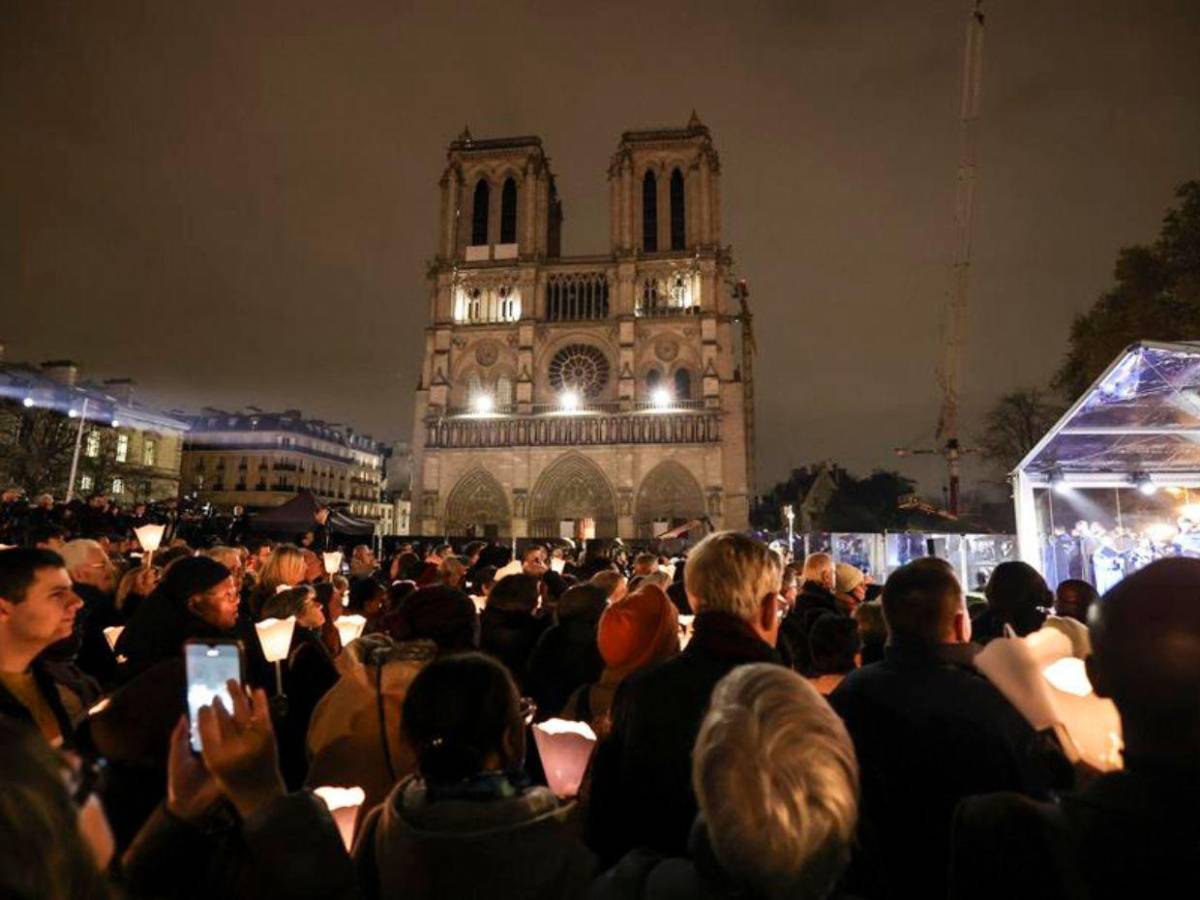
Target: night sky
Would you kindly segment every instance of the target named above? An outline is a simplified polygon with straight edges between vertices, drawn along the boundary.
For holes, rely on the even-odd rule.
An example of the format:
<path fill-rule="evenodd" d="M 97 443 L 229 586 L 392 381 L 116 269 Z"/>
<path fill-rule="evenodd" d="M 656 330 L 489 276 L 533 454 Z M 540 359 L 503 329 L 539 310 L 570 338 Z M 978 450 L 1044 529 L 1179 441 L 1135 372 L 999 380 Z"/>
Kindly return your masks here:
<path fill-rule="evenodd" d="M 796 464 L 828 457 L 859 470 L 895 465 L 892 446 L 932 443 L 939 399 L 934 374 L 948 273 L 966 0 L 875 2 L 492 4 L 345 2 L 66 3 L 38 0 L 8 4 L 0 41 L 0 331 L 10 360 L 76 359 L 91 378 L 133 376 L 141 398 L 168 407 L 292 407 L 390 439 L 408 437 L 427 306 L 425 262 L 434 252 L 444 147 L 467 123 L 476 137 L 539 134 L 551 156 L 565 210 L 564 254 L 608 250 L 606 166 L 623 129 L 684 124 L 693 108 L 711 129 L 723 164 L 724 235 L 751 290 L 758 338 L 760 490 Z M 997 394 L 1047 380 L 1063 351 L 1070 321 L 1108 285 L 1117 247 L 1152 239 L 1177 183 L 1200 176 L 1200 5 L 1193 0 L 996 0 L 988 4 L 970 346 L 964 369 L 967 431 Z M 940 486 L 940 467 L 909 467 L 931 492 Z"/>

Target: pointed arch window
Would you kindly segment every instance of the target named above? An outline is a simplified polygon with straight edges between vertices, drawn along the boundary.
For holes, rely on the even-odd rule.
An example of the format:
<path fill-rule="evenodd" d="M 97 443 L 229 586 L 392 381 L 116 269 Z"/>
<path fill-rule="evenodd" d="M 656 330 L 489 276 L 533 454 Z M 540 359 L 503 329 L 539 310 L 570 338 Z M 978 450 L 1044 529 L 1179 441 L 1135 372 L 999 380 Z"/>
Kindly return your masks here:
<path fill-rule="evenodd" d="M 662 374 L 657 368 L 652 368 L 647 373 L 645 378 L 647 391 L 648 394 L 652 393 L 660 384 L 662 379 Z"/>
<path fill-rule="evenodd" d="M 512 406 L 513 402 L 513 386 L 511 378 L 506 375 L 500 375 L 497 380 L 495 403 L 497 408 L 503 410 Z"/>
<path fill-rule="evenodd" d="M 672 173 L 670 181 L 670 240 L 671 250 L 676 251 L 685 249 L 686 243 L 685 193 L 684 177 L 677 167 Z"/>
<path fill-rule="evenodd" d="M 488 220 L 490 197 L 490 187 L 485 179 L 480 179 L 477 184 L 473 195 L 471 244 L 475 246 L 488 245 Z"/>
<path fill-rule="evenodd" d="M 657 252 L 658 248 L 657 231 L 658 226 L 657 203 L 657 181 L 653 171 L 647 170 L 643 179 L 642 195 L 643 217 L 643 250 L 650 253 Z"/>
<path fill-rule="evenodd" d="M 674 373 L 674 392 L 676 400 L 686 400 L 691 399 L 691 380 L 689 370 L 681 368 Z"/>
<path fill-rule="evenodd" d="M 500 223 L 500 244 L 506 244 L 517 243 L 517 187 L 514 179 L 510 177 L 505 180 L 502 189 Z"/>

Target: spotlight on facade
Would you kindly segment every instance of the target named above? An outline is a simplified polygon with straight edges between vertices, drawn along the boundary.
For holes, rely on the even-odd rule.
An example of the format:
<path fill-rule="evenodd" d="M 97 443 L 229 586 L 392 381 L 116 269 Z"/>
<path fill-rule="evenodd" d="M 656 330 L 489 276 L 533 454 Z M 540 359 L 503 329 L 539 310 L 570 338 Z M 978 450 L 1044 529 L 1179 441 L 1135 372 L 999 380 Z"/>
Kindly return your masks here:
<path fill-rule="evenodd" d="M 1146 496 L 1152 496 L 1158 492 L 1158 485 L 1154 483 L 1148 475 L 1142 474 L 1134 477 L 1134 482 L 1139 492 Z"/>
<path fill-rule="evenodd" d="M 494 399 L 489 393 L 480 393 L 473 396 L 470 403 L 471 409 L 473 413 L 481 415 L 491 414 L 494 410 Z"/>
<path fill-rule="evenodd" d="M 661 410 L 670 408 L 673 403 L 673 397 L 669 388 L 661 386 L 654 389 L 651 394 L 651 402 L 654 408 Z"/>
<path fill-rule="evenodd" d="M 31 408 L 36 404 L 32 397 L 24 397 L 23 404 L 25 408 Z"/>
<path fill-rule="evenodd" d="M 562 391 L 559 397 L 559 404 L 562 411 L 567 412 L 576 412 L 580 407 L 580 397 L 578 393 L 572 390 Z"/>

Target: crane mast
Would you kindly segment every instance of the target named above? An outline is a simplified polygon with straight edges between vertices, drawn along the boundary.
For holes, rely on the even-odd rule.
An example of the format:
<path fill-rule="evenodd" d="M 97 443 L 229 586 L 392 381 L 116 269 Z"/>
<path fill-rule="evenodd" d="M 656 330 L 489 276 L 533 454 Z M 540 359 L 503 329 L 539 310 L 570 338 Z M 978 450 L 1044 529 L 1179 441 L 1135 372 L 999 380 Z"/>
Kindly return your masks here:
<path fill-rule="evenodd" d="M 960 460 L 963 452 L 959 435 L 961 359 L 966 337 L 975 191 L 978 168 L 977 155 L 977 128 L 979 119 L 983 56 L 984 13 L 982 0 L 973 0 L 968 20 L 964 55 L 960 126 L 960 159 L 958 164 L 954 221 L 954 242 L 951 285 L 944 328 L 944 355 L 937 375 L 943 396 L 936 437 L 948 466 L 949 482 L 949 512 L 956 516 L 959 511 Z"/>

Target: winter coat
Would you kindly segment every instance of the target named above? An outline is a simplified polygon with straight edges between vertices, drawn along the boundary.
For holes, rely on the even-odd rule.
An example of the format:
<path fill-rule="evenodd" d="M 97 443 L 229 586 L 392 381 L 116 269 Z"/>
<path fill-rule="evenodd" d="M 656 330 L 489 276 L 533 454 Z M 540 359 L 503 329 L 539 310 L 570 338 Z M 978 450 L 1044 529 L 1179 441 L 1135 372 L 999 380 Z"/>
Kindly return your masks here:
<path fill-rule="evenodd" d="M 141 830 L 122 860 L 123 870 L 132 897 L 164 897 L 203 900 L 234 898 L 249 900 L 354 900 L 359 897 L 354 871 L 334 821 L 322 801 L 308 793 L 302 792 L 276 799 L 241 823 L 223 804 L 203 824 L 193 824 L 174 817 L 161 806 Z"/>
<path fill-rule="evenodd" d="M 47 660 L 39 657 L 31 665 L 29 671 L 39 692 L 54 716 L 65 747 L 73 747 L 75 730 L 83 720 L 90 705 L 99 700 L 99 688 L 92 680 L 71 663 Z M 37 725 L 31 712 L 0 683 L 0 718 L 20 723 L 36 729 Z"/>
<path fill-rule="evenodd" d="M 654 851 L 645 849 L 632 851 L 594 881 L 587 900 L 750 900 L 756 896 L 747 888 L 735 881 L 725 872 L 712 849 L 702 819 L 698 819 L 693 827 L 689 842 L 688 858 L 668 857 Z M 824 893 L 810 885 L 798 884 L 793 892 L 786 895 L 793 900 L 821 900 L 837 898 L 849 900 L 839 893 Z"/>
<path fill-rule="evenodd" d="M 592 782 L 587 820 L 588 844 L 609 864 L 633 848 L 648 848 L 672 855 L 683 855 L 697 807 L 691 784 L 691 752 L 715 685 L 737 665 L 760 662 L 778 662 L 778 655 L 743 620 L 726 613 L 710 612 L 697 615 L 692 639 L 681 655 L 627 677 L 617 690 L 612 709 L 612 732 L 598 744 L 592 762 Z"/>
<path fill-rule="evenodd" d="M 876 897 L 945 896 L 950 826 L 954 807 L 963 797 L 1005 789 L 1038 794 L 1047 791 L 1055 780 L 1054 763 L 1065 764 L 1060 754 L 1042 755 L 1046 748 L 1034 730 L 994 686 L 974 670 L 970 660 L 979 647 L 967 644 L 930 646 L 894 642 L 886 647 L 884 661 L 850 672 L 829 698 L 830 705 L 840 714 L 855 745 L 860 771 L 861 793 L 858 853 L 852 865 L 852 888 Z"/>
<path fill-rule="evenodd" d="M 546 629 L 541 635 L 528 660 L 526 686 L 529 693 L 538 705 L 539 718 L 555 717 L 561 712 L 572 692 L 582 685 L 589 684 L 597 680 L 605 667 L 597 646 L 597 622 L 587 617 L 566 619 Z"/>
<path fill-rule="evenodd" d="M 399 779 L 411 774 L 416 768 L 415 756 L 407 742 L 401 740 L 401 711 L 409 686 L 426 663 L 427 657 L 391 661 L 384 666 L 381 678 L 383 693 L 382 704 L 376 685 L 377 668 L 350 668 L 320 701 L 312 714 L 307 737 L 309 760 L 307 787 L 325 786 L 360 786 L 366 794 L 359 818 L 384 801 Z M 381 733 L 381 719 L 387 733 Z"/>
<path fill-rule="evenodd" d="M 501 661 L 509 670 L 519 685 L 524 690 L 529 657 L 541 634 L 550 624 L 550 620 L 519 611 L 501 610 L 488 606 L 480 616 L 480 649 Z"/>
<path fill-rule="evenodd" d="M 562 806 L 547 788 L 530 787 L 515 796 L 483 800 L 457 799 L 430 800 L 423 780 L 413 777 L 400 782 L 385 802 L 371 813 L 355 846 L 355 863 L 366 898 L 402 897 L 406 900 L 565 900 L 583 895 L 595 871 L 595 858 L 574 836 L 566 821 L 572 807 Z"/>
<path fill-rule="evenodd" d="M 1194 812 L 1200 804 L 1200 772 L 1196 768 L 1174 771 L 1141 770 L 1135 759 L 1126 761 L 1130 769 L 1100 776 L 1078 792 L 1065 794 L 1057 803 L 1041 803 L 1013 793 L 968 798 L 959 805 L 954 820 L 950 897 L 987 899 L 1024 897 L 1103 900 L 1144 896 L 1200 897 L 1200 822 Z"/>
<path fill-rule="evenodd" d="M 790 665 L 801 674 L 810 675 L 811 661 L 811 651 L 809 641 L 810 630 L 819 615 L 826 612 L 841 616 L 846 614 L 834 595 L 817 582 L 805 581 L 791 610 L 780 625 L 780 642 L 785 648 L 784 654 L 790 661 Z"/>

